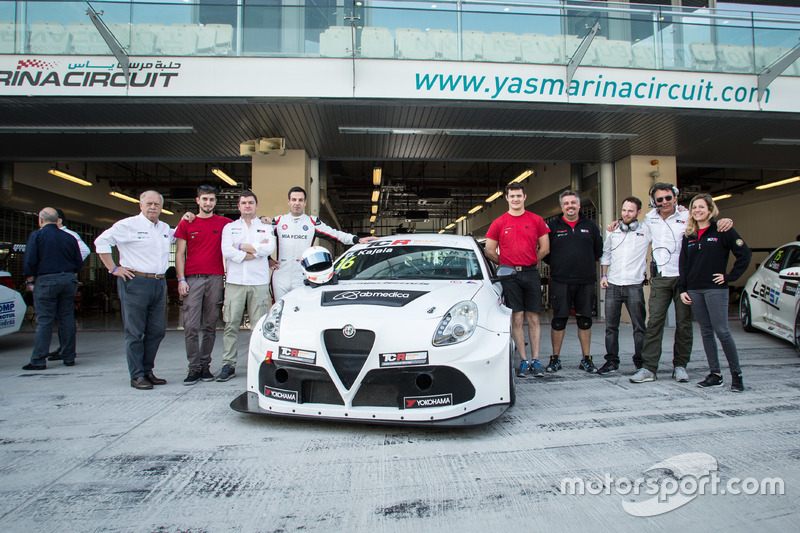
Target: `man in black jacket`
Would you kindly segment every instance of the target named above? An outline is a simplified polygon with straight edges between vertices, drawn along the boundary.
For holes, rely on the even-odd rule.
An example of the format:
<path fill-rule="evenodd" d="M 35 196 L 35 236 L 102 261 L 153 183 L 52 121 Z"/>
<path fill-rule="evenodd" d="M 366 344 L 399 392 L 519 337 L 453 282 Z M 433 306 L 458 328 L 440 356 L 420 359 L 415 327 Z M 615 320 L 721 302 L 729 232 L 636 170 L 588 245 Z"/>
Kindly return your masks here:
<path fill-rule="evenodd" d="M 580 215 L 580 195 L 571 189 L 560 193 L 559 199 L 563 216 L 550 223 L 550 255 L 543 259 L 550 265 L 550 292 L 552 297 L 553 317 L 551 324 L 551 337 L 553 352 L 545 371 L 552 373 L 561 369 L 560 354 L 570 309 L 574 309 L 578 328 L 578 335 L 583 357 L 578 368 L 591 373 L 597 373 L 590 354 L 592 316 L 596 270 L 596 263 L 602 255 L 603 243 L 599 228 L 593 221 Z"/>
<path fill-rule="evenodd" d="M 63 364 L 72 367 L 75 363 L 75 335 L 74 302 L 78 285 L 77 274 L 82 268 L 83 262 L 77 242 L 72 236 L 60 230 L 57 225 L 58 217 L 55 209 L 46 206 L 39 214 L 40 229 L 32 233 L 28 240 L 23 261 L 23 273 L 27 282 L 27 289 L 33 291 L 37 325 L 34 339 L 35 343 L 30 363 L 24 366 L 24 370 L 44 370 L 52 337 L 53 321 L 58 319 L 59 337 L 63 343 Z"/>

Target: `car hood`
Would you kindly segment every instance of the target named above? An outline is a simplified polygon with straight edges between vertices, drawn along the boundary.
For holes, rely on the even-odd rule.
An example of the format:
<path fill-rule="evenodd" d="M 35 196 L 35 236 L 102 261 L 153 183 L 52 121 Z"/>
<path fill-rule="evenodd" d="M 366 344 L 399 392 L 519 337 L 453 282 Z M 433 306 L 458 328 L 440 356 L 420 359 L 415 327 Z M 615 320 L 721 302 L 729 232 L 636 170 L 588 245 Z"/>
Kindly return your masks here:
<path fill-rule="evenodd" d="M 307 311 L 314 309 L 316 313 L 349 314 L 364 312 L 372 314 L 395 314 L 402 308 L 402 313 L 414 313 L 427 314 L 431 317 L 443 316 L 456 302 L 472 299 L 480 289 L 484 288 L 484 282 L 479 280 L 461 281 L 424 281 L 396 282 L 391 281 L 371 282 L 341 282 L 335 285 L 327 285 L 314 288 L 306 286 L 293 291 L 284 298 L 286 306 L 297 307 Z"/>

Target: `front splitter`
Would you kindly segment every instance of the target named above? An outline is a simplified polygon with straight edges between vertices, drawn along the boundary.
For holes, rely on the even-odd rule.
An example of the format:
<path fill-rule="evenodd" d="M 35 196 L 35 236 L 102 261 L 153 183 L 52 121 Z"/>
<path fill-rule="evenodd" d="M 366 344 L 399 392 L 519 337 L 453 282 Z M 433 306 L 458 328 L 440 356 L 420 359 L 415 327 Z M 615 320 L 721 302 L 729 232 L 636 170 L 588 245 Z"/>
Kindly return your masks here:
<path fill-rule="evenodd" d="M 344 417 L 334 417 L 318 415 L 307 415 L 292 413 L 285 413 L 266 410 L 260 407 L 258 403 L 258 396 L 256 392 L 247 391 L 238 396 L 231 402 L 230 406 L 233 410 L 243 413 L 315 420 L 329 420 L 367 424 L 426 427 L 472 427 L 486 424 L 498 418 L 509 408 L 510 404 L 495 404 L 486 406 L 453 418 L 437 420 L 402 420 L 368 419 Z"/>

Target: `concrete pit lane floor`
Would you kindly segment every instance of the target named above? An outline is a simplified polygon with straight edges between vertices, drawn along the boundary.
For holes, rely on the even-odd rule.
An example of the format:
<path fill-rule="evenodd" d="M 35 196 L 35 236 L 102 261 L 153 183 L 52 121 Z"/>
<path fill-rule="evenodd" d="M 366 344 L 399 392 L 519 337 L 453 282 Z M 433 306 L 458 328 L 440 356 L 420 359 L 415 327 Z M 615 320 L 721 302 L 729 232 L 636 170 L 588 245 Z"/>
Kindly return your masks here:
<path fill-rule="evenodd" d="M 186 371 L 183 332 L 170 330 L 160 348 L 155 371 L 170 383 L 145 392 L 130 388 L 121 332 L 79 331 L 77 366 L 69 367 L 50 361 L 45 371 L 23 371 L 33 346 L 33 333 L 23 332 L 0 338 L 0 531 L 220 532 L 323 531 L 576 531 L 720 531 L 756 527 L 764 531 L 795 531 L 800 520 L 800 359 L 792 345 L 762 333 L 744 333 L 736 321 L 730 324 L 740 351 L 746 392 L 732 394 L 726 362 L 722 363 L 725 387 L 702 390 L 695 385 L 708 373 L 697 324 L 689 383 L 678 384 L 670 378 L 673 330 L 667 327 L 658 382 L 631 385 L 631 327 L 621 325 L 622 372 L 601 377 L 578 370 L 578 342 L 573 321 L 568 326 L 562 358 L 564 370 L 540 379 L 517 379 L 517 404 L 492 424 L 470 430 L 372 426 L 243 415 L 231 410 L 228 403 L 245 389 L 244 365 L 231 381 L 182 386 Z M 603 323 L 593 326 L 592 347 L 597 368 L 603 363 Z M 222 332 L 218 333 L 212 372 L 219 371 Z M 542 326 L 542 354 L 549 354 L 549 327 Z M 248 331 L 241 331 L 240 354 L 246 353 Z"/>

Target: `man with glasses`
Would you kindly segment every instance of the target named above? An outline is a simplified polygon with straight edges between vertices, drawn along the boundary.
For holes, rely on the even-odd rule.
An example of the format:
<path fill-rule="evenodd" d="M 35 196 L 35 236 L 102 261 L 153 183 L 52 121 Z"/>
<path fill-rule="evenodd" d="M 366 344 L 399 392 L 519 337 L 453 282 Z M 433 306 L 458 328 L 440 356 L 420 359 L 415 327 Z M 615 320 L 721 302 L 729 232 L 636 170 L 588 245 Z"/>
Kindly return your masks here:
<path fill-rule="evenodd" d="M 183 381 L 183 385 L 193 385 L 200 381 L 213 381 L 216 377 L 210 372 L 211 354 L 215 343 L 217 322 L 219 317 L 223 299 L 223 282 L 224 268 L 221 244 L 223 228 L 233 220 L 213 213 L 217 200 L 215 186 L 203 185 L 197 188 L 196 202 L 199 208 L 196 218 L 191 222 L 182 219 L 175 231 L 176 249 L 175 264 L 178 281 L 178 291 L 182 298 L 182 320 L 184 328 L 186 352 L 189 368 L 187 377 Z"/>
<path fill-rule="evenodd" d="M 678 382 L 688 382 L 689 378 L 686 367 L 690 359 L 693 339 L 691 308 L 682 302 L 677 287 L 679 276 L 679 257 L 689 212 L 685 209 L 677 210 L 678 188 L 671 184 L 658 182 L 649 189 L 650 205 L 653 209 L 645 216 L 644 223 L 649 228 L 652 238 L 652 254 L 649 305 L 649 316 L 642 351 L 642 367 L 629 379 L 633 383 L 654 382 L 660 361 L 664 328 L 670 303 L 674 302 L 676 317 L 672 377 Z M 719 231 L 726 231 L 734 225 L 730 219 L 721 219 L 718 224 Z"/>

